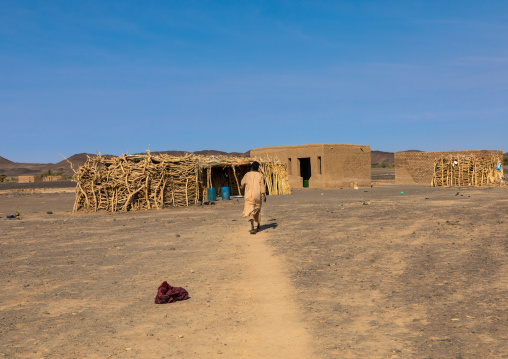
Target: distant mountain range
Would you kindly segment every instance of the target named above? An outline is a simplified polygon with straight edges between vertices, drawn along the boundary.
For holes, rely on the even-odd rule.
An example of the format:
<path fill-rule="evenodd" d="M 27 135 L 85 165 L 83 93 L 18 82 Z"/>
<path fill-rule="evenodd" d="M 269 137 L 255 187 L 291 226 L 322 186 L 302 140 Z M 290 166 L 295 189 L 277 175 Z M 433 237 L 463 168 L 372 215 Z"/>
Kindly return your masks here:
<path fill-rule="evenodd" d="M 5 175 L 8 177 L 14 177 L 22 175 L 37 175 L 50 170 L 53 172 L 57 171 L 61 171 L 63 175 L 72 175 L 73 172 L 69 163 L 70 161 L 76 170 L 86 162 L 87 156 L 95 156 L 95 154 L 80 153 L 72 156 L 65 160 L 55 163 L 40 164 L 36 163 L 20 163 L 14 162 L 0 156 L 0 175 Z M 250 151 L 242 153 L 240 152 L 227 152 L 212 150 L 204 150 L 195 152 L 177 151 L 166 151 L 150 152 L 154 154 L 162 153 L 176 156 L 180 156 L 189 153 L 208 156 L 215 155 L 225 155 L 243 157 L 249 157 Z M 371 163 L 385 164 L 390 165 L 394 165 L 394 152 L 375 151 L 371 151 Z M 406 152 L 422 152 L 418 150 L 409 150 Z M 508 152 L 503 155 L 508 158 Z"/>
<path fill-rule="evenodd" d="M 52 172 L 61 171 L 63 175 L 72 175 L 73 173 L 69 162 L 71 162 L 75 170 L 76 170 L 86 162 L 88 156 L 92 157 L 96 154 L 79 153 L 57 163 L 48 163 L 44 164 L 36 163 L 20 163 L 14 162 L 0 156 L 0 175 L 5 175 L 8 177 L 13 177 L 25 175 L 37 175 L 49 170 Z M 208 156 L 217 155 L 225 155 L 243 157 L 249 157 L 249 152 L 242 153 L 236 152 L 227 153 L 227 152 L 212 150 L 204 150 L 200 151 L 192 152 L 197 155 L 204 155 Z M 177 156 L 181 156 L 191 152 L 181 151 L 155 151 L 151 154 L 157 154 L 162 153 Z M 107 157 L 112 155 L 103 155 Z"/>

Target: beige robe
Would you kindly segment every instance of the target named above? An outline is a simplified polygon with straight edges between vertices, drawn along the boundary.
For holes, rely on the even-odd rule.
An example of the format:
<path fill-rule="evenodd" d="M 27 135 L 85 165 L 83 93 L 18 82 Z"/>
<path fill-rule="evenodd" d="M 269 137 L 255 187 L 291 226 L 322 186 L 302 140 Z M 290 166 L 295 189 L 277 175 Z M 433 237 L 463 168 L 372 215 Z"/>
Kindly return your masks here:
<path fill-rule="evenodd" d="M 243 217 L 249 217 L 249 220 L 254 220 L 258 223 L 260 223 L 261 215 L 260 215 L 262 199 L 262 194 L 265 194 L 265 185 L 263 176 L 260 172 L 254 171 L 246 173 L 241 182 L 242 188 L 245 188 L 244 196 L 245 198 L 245 202 L 243 214 Z"/>

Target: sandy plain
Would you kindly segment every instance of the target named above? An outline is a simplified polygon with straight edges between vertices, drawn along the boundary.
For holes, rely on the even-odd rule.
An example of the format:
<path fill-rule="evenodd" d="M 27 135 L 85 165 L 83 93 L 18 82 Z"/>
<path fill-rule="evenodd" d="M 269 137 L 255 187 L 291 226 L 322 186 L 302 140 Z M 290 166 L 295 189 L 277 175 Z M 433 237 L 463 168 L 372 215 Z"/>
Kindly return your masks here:
<path fill-rule="evenodd" d="M 301 189 L 288 196 L 270 196 L 263 209 L 263 231 L 251 236 L 242 213 L 242 200 L 218 201 L 215 205 L 126 213 L 71 213 L 74 194 L 56 190 L 49 192 L 4 192 L 0 197 L 0 356 L 8 358 L 223 358 L 508 358 L 508 188 L 431 188 L 427 186 L 376 185 L 371 188 L 333 190 Z M 153 304 L 157 288 L 164 280 L 189 290 L 189 300 L 165 305 Z M 19 211 L 22 220 L 7 220 L 5 215 Z"/>

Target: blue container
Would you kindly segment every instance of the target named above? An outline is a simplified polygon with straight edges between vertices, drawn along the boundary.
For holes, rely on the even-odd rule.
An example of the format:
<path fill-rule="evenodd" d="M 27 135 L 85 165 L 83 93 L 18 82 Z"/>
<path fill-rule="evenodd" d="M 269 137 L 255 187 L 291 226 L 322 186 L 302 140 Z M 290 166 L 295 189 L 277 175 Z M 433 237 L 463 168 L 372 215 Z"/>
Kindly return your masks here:
<path fill-rule="evenodd" d="M 208 201 L 216 201 L 216 188 L 214 187 L 212 188 L 207 188 L 207 197 Z"/>
<path fill-rule="evenodd" d="M 229 187 L 221 187 L 221 194 L 222 200 L 230 200 L 230 194 Z"/>

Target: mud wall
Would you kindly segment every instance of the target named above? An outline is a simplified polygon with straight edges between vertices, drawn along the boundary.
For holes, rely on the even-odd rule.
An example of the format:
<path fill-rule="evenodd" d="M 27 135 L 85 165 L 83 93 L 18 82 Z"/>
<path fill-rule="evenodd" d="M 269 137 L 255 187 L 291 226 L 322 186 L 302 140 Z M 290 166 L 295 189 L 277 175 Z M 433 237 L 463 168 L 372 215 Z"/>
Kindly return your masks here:
<path fill-rule="evenodd" d="M 39 175 L 35 175 L 37 176 L 19 176 L 18 179 L 18 183 L 27 183 L 40 182 L 42 181 L 42 177 Z"/>
<path fill-rule="evenodd" d="M 282 162 L 286 163 L 288 171 L 288 177 L 291 188 L 303 188 L 302 166 L 306 167 L 310 167 L 309 187 L 322 189 L 350 187 L 354 183 L 364 187 L 370 186 L 370 170 L 371 166 L 370 151 L 370 147 L 365 145 L 323 144 L 312 144 L 308 145 L 302 145 L 267 147 L 252 149 L 249 156 L 254 157 L 263 158 L 267 156 L 276 157 Z"/>
<path fill-rule="evenodd" d="M 502 161 L 503 151 L 489 150 L 469 150 L 465 151 L 450 151 L 428 152 L 398 152 L 394 154 L 395 164 L 395 184 L 431 184 L 434 168 L 434 164 L 435 160 L 444 156 L 472 156 L 485 157 L 498 156 Z"/>

